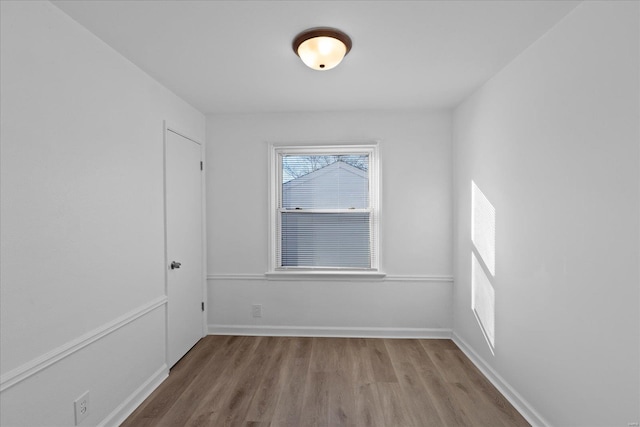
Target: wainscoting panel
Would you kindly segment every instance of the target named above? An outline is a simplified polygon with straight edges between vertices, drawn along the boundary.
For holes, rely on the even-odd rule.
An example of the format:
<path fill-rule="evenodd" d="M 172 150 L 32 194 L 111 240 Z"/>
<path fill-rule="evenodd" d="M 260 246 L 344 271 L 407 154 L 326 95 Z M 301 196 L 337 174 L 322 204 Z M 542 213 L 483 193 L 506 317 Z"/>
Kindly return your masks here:
<path fill-rule="evenodd" d="M 221 274 L 208 276 L 208 334 L 271 335 L 290 336 L 382 337 L 391 338 L 450 338 L 452 325 L 451 313 L 452 293 L 452 278 L 448 276 L 387 276 L 382 279 L 329 279 L 275 280 L 260 274 Z M 252 305 L 261 305 L 262 317 L 253 317 Z"/>
<path fill-rule="evenodd" d="M 27 363 L 3 376 L 1 397 L 3 410 L 0 416 L 0 425 L 15 426 L 60 425 L 74 425 L 74 401 L 85 392 L 89 392 L 90 415 L 82 423 L 88 425 L 116 426 L 167 377 L 168 371 L 165 361 L 165 318 L 166 297 L 162 296 L 34 360 Z"/>

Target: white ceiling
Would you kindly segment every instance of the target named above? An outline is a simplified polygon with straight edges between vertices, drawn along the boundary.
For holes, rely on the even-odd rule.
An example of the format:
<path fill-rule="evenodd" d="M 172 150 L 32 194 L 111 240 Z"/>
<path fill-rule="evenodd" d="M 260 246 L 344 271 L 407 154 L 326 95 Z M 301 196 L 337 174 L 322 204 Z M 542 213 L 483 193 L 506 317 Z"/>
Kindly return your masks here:
<path fill-rule="evenodd" d="M 539 38 L 579 3 L 575 1 L 264 1 L 112 1 L 73 0 L 52 2 L 150 75 L 204 113 L 361 110 L 368 109 L 450 108 L 457 104 Z M 353 48 L 341 65 L 331 71 L 313 71 L 302 64 L 290 47 L 292 40 L 300 31 L 317 26 L 332 26 L 347 32 L 353 40 Z"/>

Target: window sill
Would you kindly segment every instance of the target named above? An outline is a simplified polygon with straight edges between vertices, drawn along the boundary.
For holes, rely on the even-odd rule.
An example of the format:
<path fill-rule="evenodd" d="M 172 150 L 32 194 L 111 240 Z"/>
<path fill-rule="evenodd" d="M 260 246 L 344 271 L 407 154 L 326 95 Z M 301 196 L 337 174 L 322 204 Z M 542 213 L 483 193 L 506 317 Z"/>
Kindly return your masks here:
<path fill-rule="evenodd" d="M 336 271 L 304 270 L 296 271 L 285 270 L 281 271 L 273 271 L 265 273 L 266 280 L 333 280 L 337 281 L 346 280 L 379 280 L 385 278 L 387 274 L 377 271 Z"/>

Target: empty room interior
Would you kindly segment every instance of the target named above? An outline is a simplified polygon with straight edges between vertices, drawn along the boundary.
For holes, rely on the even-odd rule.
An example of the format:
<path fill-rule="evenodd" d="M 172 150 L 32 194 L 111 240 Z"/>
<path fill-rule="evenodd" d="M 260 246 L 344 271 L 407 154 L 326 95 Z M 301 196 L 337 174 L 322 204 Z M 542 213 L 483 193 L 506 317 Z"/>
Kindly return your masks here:
<path fill-rule="evenodd" d="M 632 1 L 1 1 L 0 6 L 1 162 L 0 425 L 5 426 L 360 426 L 531 426 L 628 427 L 640 424 L 640 2 Z"/>

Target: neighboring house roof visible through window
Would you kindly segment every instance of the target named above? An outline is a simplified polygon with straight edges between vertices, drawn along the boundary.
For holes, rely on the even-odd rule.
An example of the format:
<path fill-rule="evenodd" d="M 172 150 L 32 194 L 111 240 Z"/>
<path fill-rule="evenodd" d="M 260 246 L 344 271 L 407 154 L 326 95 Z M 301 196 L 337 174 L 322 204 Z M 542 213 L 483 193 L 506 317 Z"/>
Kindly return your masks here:
<path fill-rule="evenodd" d="M 287 182 L 282 185 L 282 207 L 286 209 L 308 209 L 321 208 L 344 209 L 363 209 L 368 207 L 368 172 L 342 161 L 338 161 L 329 165 Z"/>

